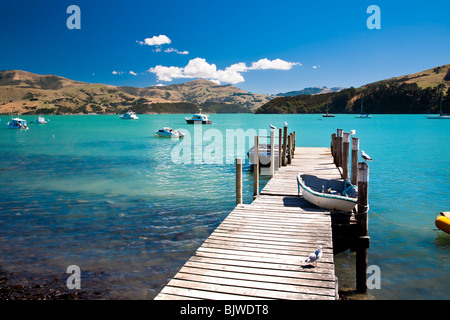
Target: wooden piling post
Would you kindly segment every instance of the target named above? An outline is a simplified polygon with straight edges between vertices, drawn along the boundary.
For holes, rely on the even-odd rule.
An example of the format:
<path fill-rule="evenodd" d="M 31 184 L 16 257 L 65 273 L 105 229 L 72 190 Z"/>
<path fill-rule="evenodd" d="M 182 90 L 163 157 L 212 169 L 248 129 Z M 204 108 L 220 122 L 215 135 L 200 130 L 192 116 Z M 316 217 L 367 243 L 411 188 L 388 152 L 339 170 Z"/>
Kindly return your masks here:
<path fill-rule="evenodd" d="M 287 162 L 286 159 L 287 161 L 287 137 L 288 127 L 286 126 L 284 126 L 283 139 L 283 158 L 282 165 L 285 166 L 286 166 Z"/>
<path fill-rule="evenodd" d="M 345 180 L 349 178 L 349 158 L 350 138 L 350 133 L 345 133 L 344 131 L 343 135 L 342 154 L 342 166 L 343 170 L 342 172 L 342 176 Z"/>
<path fill-rule="evenodd" d="M 295 155 L 295 151 L 296 145 L 295 147 L 296 137 L 296 131 L 294 131 L 293 133 L 293 137 L 292 146 L 293 146 L 292 150 L 293 148 L 292 153 L 292 157 L 293 159 Z"/>
<path fill-rule="evenodd" d="M 275 143 L 274 138 L 275 140 L 275 134 L 274 130 L 271 130 L 270 139 L 270 173 L 271 179 L 274 175 L 275 167 Z"/>
<path fill-rule="evenodd" d="M 353 185 L 357 185 L 358 177 L 358 170 L 359 150 L 359 138 L 353 137 L 352 138 L 352 146 L 351 165 L 351 182 Z"/>
<path fill-rule="evenodd" d="M 356 291 L 363 293 L 367 291 L 367 283 L 366 285 L 367 274 L 368 256 L 367 254 L 369 246 L 370 238 L 368 235 L 368 211 L 369 207 L 368 202 L 369 166 L 364 162 L 358 163 L 358 181 L 357 185 L 358 189 L 357 208 L 358 206 L 356 217 L 357 222 L 356 267 Z"/>
<path fill-rule="evenodd" d="M 333 133 L 331 136 L 331 145 L 330 145 L 332 157 L 333 158 L 333 162 L 336 164 L 336 133 Z"/>
<path fill-rule="evenodd" d="M 291 164 L 292 162 L 292 134 L 289 134 L 288 137 L 288 153 L 287 164 Z"/>
<path fill-rule="evenodd" d="M 335 163 L 337 167 L 341 167 L 341 162 L 342 148 L 343 130 L 344 129 L 337 129 L 336 142 L 336 154 Z"/>
<path fill-rule="evenodd" d="M 283 129 L 279 128 L 279 134 L 278 139 L 279 137 L 279 142 L 278 159 L 278 168 L 281 168 L 282 164 L 282 130 Z"/>
<path fill-rule="evenodd" d="M 242 204 L 243 203 L 242 184 L 242 158 L 237 158 L 235 159 L 236 167 L 236 205 Z"/>
<path fill-rule="evenodd" d="M 254 197 L 256 197 L 259 193 L 259 136 L 255 136 L 254 145 L 254 174 L 253 193 Z"/>

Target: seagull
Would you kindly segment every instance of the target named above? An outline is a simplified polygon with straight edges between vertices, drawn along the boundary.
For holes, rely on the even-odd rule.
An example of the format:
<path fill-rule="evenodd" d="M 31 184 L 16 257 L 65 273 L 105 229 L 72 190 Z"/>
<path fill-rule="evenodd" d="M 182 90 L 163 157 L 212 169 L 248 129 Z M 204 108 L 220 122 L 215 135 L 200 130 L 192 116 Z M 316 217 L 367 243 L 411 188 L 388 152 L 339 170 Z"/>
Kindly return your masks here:
<path fill-rule="evenodd" d="M 352 130 L 351 131 L 351 135 L 355 135 L 356 134 L 356 130 L 354 129 Z"/>
<path fill-rule="evenodd" d="M 317 262 L 322 256 L 322 247 L 323 246 L 319 245 L 317 250 L 309 255 L 308 259 L 303 262 L 309 263 L 312 262 L 317 268 Z"/>
<path fill-rule="evenodd" d="M 270 123 L 270 128 L 273 129 L 278 129 L 276 127 L 271 124 Z"/>
<path fill-rule="evenodd" d="M 284 125 L 284 126 L 288 126 L 288 124 L 285 120 Z"/>
<path fill-rule="evenodd" d="M 368 155 L 363 151 L 361 151 L 361 155 L 365 162 L 366 161 L 373 161 L 373 159 L 371 159 L 369 155 Z"/>

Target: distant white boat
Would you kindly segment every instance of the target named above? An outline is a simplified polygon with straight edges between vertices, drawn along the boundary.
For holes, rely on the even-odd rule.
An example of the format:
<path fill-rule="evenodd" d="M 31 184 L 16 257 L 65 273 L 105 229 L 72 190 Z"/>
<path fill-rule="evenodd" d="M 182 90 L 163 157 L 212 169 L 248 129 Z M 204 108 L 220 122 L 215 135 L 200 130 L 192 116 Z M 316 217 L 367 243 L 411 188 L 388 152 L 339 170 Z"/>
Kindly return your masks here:
<path fill-rule="evenodd" d="M 28 127 L 25 120 L 18 118 L 14 118 L 6 124 L 8 127 L 14 129 L 23 129 L 28 130 Z"/>
<path fill-rule="evenodd" d="M 200 113 L 196 114 L 195 114 L 190 118 L 185 118 L 187 124 L 211 124 L 213 123 L 209 120 L 207 115 L 201 113 L 201 109 L 200 108 Z"/>
<path fill-rule="evenodd" d="M 34 122 L 34 123 L 41 124 L 46 124 L 48 122 L 44 117 L 40 116 L 38 116 L 38 117 Z"/>
<path fill-rule="evenodd" d="M 128 119 L 137 120 L 139 119 L 133 111 L 130 110 L 128 111 L 123 115 L 119 118 L 127 120 Z"/>
<path fill-rule="evenodd" d="M 301 194 L 305 200 L 319 207 L 333 211 L 352 212 L 357 203 L 357 189 L 346 180 L 338 179 L 324 179 L 313 175 L 303 174 L 299 173 L 297 177 L 299 195 Z"/>
<path fill-rule="evenodd" d="M 360 115 L 356 116 L 356 118 L 371 118 L 373 117 L 369 114 L 363 112 L 363 100 L 364 96 L 362 96 L 361 101 L 361 111 Z"/>
<path fill-rule="evenodd" d="M 155 136 L 159 137 L 163 137 L 172 138 L 172 137 L 177 138 L 184 138 L 185 134 L 184 134 L 180 131 L 178 131 L 168 127 L 163 127 L 163 128 L 155 132 Z"/>

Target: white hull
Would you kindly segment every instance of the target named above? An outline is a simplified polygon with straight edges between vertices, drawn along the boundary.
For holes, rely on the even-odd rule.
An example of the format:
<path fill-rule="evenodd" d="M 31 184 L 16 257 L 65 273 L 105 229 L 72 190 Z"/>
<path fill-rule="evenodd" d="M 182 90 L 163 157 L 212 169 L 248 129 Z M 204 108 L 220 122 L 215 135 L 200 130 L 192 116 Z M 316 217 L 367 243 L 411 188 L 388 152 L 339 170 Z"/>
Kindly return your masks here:
<path fill-rule="evenodd" d="M 355 207 L 357 203 L 357 198 L 352 198 L 345 196 L 316 191 L 304 182 L 300 173 L 297 178 L 298 183 L 299 187 L 299 195 L 301 190 L 301 194 L 305 200 L 319 207 L 333 211 L 351 212 Z M 339 183 L 341 181 L 320 179 L 320 181 L 327 185 L 325 186 L 325 190 L 328 190 L 328 187 L 333 185 Z"/>

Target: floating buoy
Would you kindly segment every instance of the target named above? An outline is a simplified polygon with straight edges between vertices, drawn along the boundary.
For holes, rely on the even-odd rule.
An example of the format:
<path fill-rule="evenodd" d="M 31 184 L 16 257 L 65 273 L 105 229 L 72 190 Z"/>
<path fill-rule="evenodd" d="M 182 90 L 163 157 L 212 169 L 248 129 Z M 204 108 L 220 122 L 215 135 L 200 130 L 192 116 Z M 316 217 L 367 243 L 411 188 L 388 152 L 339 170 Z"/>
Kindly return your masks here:
<path fill-rule="evenodd" d="M 435 221 L 435 224 L 437 228 L 449 234 L 450 234 L 450 212 L 441 212 L 439 216 L 438 215 Z"/>

